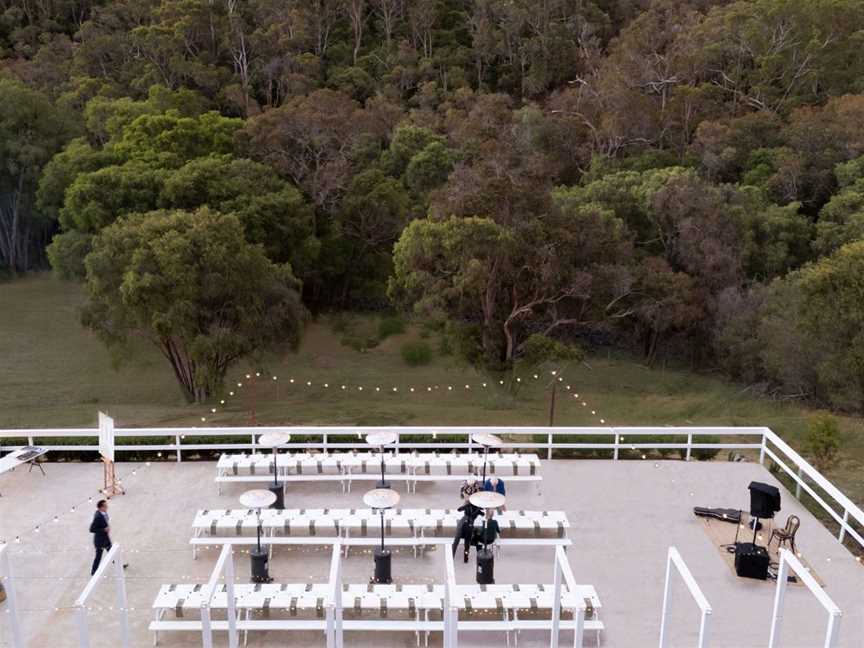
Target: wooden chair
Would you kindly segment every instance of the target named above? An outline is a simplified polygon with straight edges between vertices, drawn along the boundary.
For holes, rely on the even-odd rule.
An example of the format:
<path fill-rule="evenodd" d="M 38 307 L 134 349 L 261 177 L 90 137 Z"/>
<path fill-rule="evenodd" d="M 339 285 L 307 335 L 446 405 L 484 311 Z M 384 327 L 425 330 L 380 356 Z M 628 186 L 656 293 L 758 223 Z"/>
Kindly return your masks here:
<path fill-rule="evenodd" d="M 795 542 L 795 538 L 800 525 L 800 520 L 798 516 L 794 515 L 790 515 L 787 519 L 785 526 L 782 528 L 775 528 L 771 534 L 768 545 L 777 537 L 778 543 L 778 549 L 788 542 L 793 553 L 797 553 Z"/>

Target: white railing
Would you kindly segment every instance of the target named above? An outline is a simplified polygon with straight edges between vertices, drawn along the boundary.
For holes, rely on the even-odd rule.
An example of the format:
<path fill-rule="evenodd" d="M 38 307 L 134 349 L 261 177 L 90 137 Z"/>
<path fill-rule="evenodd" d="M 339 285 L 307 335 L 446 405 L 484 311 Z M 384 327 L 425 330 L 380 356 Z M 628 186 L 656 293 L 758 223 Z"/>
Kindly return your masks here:
<path fill-rule="evenodd" d="M 517 449 L 524 448 L 545 449 L 550 460 L 554 449 L 610 450 L 614 459 L 618 459 L 620 451 L 650 449 L 685 450 L 685 459 L 690 459 L 694 449 L 715 449 L 760 450 L 765 446 L 761 439 L 767 428 L 757 427 L 483 427 L 454 427 L 418 426 L 412 427 L 299 426 L 295 427 L 259 427 L 115 428 L 115 451 L 158 451 L 174 453 L 178 461 L 182 461 L 182 452 L 200 450 L 258 450 L 256 437 L 267 432 L 287 432 L 296 437 L 319 437 L 321 441 L 292 441 L 291 447 L 299 449 L 340 449 L 365 448 L 364 436 L 371 431 L 395 431 L 401 436 L 428 436 L 426 441 L 397 443 L 401 449 L 479 449 L 470 436 L 479 431 L 489 431 L 505 438 L 504 448 Z M 0 440 L 9 438 L 26 439 L 29 445 L 41 445 L 51 450 L 98 452 L 98 428 L 0 429 Z M 758 443 L 698 442 L 698 436 L 758 436 Z M 55 444 L 39 444 L 36 440 L 51 437 L 93 438 L 93 443 L 73 445 Z M 249 437 L 249 442 L 211 443 L 189 443 L 196 437 Z M 122 438 L 158 437 L 171 439 L 165 443 L 122 445 Z M 562 436 L 608 437 L 605 442 L 559 442 L 554 439 Z M 638 442 L 638 438 L 648 436 L 680 437 L 685 440 Z M 458 441 L 435 441 L 439 435 L 459 437 Z M 332 437 L 349 437 L 357 440 L 333 442 Z M 534 437 L 530 441 L 506 439 L 514 436 L 519 438 Z M 1 451 L 15 446 L 0 445 Z"/>
<path fill-rule="evenodd" d="M 613 460 L 621 459 L 621 454 L 652 450 L 677 451 L 688 461 L 699 450 L 723 450 L 758 451 L 760 463 L 769 458 L 794 481 L 797 497 L 804 489 L 840 527 L 838 539 L 853 538 L 864 550 L 864 537 L 852 525 L 864 526 L 864 512 L 775 433 L 766 427 L 493 427 L 464 426 L 456 427 L 418 426 L 408 427 L 298 426 L 294 427 L 213 427 L 115 428 L 116 451 L 149 451 L 173 454 L 178 462 L 182 461 L 184 452 L 201 451 L 259 450 L 256 437 L 266 432 L 287 432 L 294 436 L 289 448 L 329 450 L 367 448 L 363 438 L 371 431 L 391 430 L 401 435 L 396 450 L 433 449 L 453 449 L 475 451 L 480 448 L 471 440 L 472 434 L 481 430 L 495 433 L 504 439 L 504 449 L 544 449 L 548 460 L 556 450 L 608 451 Z M 86 428 L 16 429 L 0 431 L 0 451 L 12 449 L 25 440 L 28 445 L 42 445 L 50 450 L 74 452 L 98 452 L 98 427 Z M 72 445 L 40 444 L 40 440 L 58 437 L 90 439 L 88 443 Z M 200 437 L 240 437 L 242 441 L 194 443 Z M 163 442 L 122 445 L 122 439 L 161 438 Z M 569 436 L 583 437 L 581 441 L 557 440 Z M 409 435 L 423 440 L 405 440 Z M 599 439 L 589 443 L 584 437 Z"/>

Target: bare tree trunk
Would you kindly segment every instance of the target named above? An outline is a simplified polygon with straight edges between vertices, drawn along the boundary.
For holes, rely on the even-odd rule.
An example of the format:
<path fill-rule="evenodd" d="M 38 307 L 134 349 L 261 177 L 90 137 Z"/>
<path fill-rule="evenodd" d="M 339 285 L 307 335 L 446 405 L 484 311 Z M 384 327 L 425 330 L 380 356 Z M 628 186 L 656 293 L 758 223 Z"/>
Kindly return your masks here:
<path fill-rule="evenodd" d="M 352 29 L 354 41 L 353 54 L 353 63 L 356 65 L 361 46 L 366 18 L 366 0 L 349 0 L 347 4 L 347 9 Z"/>

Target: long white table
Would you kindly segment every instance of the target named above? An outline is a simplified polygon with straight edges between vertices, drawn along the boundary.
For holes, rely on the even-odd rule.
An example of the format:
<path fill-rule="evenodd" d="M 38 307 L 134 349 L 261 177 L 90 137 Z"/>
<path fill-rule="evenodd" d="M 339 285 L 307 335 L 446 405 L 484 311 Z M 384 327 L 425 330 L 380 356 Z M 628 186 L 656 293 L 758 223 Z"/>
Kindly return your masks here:
<path fill-rule="evenodd" d="M 281 482 L 304 481 L 340 481 L 343 490 L 350 490 L 352 481 L 364 480 L 373 481 L 380 478 L 381 464 L 381 452 L 330 452 L 329 453 L 285 452 L 278 454 L 275 468 L 272 453 L 226 453 L 220 456 L 217 466 L 216 484 L 221 494 L 221 484 L 230 483 L 265 482 L 273 479 L 273 474 L 276 469 Z M 410 489 L 419 481 L 459 480 L 472 475 L 481 476 L 484 463 L 482 454 L 467 453 L 412 452 L 408 453 L 384 452 L 384 470 L 388 480 L 405 481 Z M 497 454 L 488 455 L 485 475 L 506 477 L 508 482 L 523 481 L 539 481 L 540 458 L 535 454 Z"/>
<path fill-rule="evenodd" d="M 265 543 L 270 538 L 309 538 L 312 544 L 330 544 L 341 540 L 348 547 L 353 539 L 378 538 L 380 531 L 380 514 L 372 509 L 262 509 L 261 522 Z M 385 535 L 388 539 L 406 538 L 412 541 L 415 552 L 432 538 L 443 537 L 450 541 L 463 514 L 453 509 L 391 509 L 384 513 Z M 193 522 L 193 557 L 197 557 L 197 546 L 208 542 L 217 543 L 232 537 L 252 537 L 257 535 L 258 517 L 256 511 L 249 509 L 198 510 Z M 565 538 L 571 525 L 564 511 L 541 511 L 507 510 L 495 516 L 501 529 L 501 539 L 545 539 Z M 475 522 L 477 528 L 483 525 L 479 516 Z"/>
<path fill-rule="evenodd" d="M 443 584 L 407 584 L 403 585 L 343 584 L 341 598 L 345 630 L 388 631 L 413 631 L 419 646 L 421 633 L 425 634 L 427 646 L 429 631 L 442 631 L 441 616 L 444 607 L 445 589 Z M 511 634 L 525 628 L 544 629 L 551 627 L 554 585 L 545 584 L 511 584 L 477 585 L 456 585 L 451 601 L 460 613 L 460 630 L 483 630 L 506 632 L 508 646 Z M 239 584 L 234 585 L 237 628 L 245 633 L 258 630 L 323 630 L 328 605 L 332 603 L 328 585 L 299 583 Z M 159 631 L 191 631 L 200 629 L 200 610 L 203 603 L 201 584 L 162 585 L 153 604 L 155 620 L 149 625 L 157 644 Z M 572 592 L 563 584 L 560 608 L 573 614 L 583 605 L 586 609 L 585 629 L 600 634 L 604 627 L 598 616 L 603 604 L 592 585 L 577 585 Z M 228 606 L 226 585 L 220 585 L 209 603 L 209 609 L 225 614 Z M 214 620 L 213 630 L 227 630 L 227 622 Z M 562 628 L 572 627 L 572 623 L 562 622 Z M 166 619 L 167 614 L 173 614 L 174 620 Z"/>

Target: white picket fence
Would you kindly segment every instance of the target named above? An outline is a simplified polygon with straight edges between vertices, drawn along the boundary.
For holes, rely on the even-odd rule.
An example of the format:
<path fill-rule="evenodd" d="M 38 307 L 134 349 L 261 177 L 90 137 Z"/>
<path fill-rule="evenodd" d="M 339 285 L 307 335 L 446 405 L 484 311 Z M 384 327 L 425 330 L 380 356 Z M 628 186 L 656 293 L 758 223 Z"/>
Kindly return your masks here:
<path fill-rule="evenodd" d="M 695 450 L 721 450 L 758 451 L 760 464 L 768 458 L 795 483 L 796 497 L 804 490 L 839 526 L 838 538 L 841 542 L 850 536 L 864 550 L 864 538 L 859 530 L 864 528 L 864 512 L 834 485 L 768 427 L 438 427 L 432 426 L 390 427 L 322 426 L 263 427 L 115 428 L 116 451 L 153 451 L 173 455 L 178 462 L 182 461 L 184 452 L 258 450 L 257 437 L 266 432 L 286 432 L 292 434 L 291 449 L 319 449 L 323 450 L 368 449 L 363 438 L 371 431 L 393 431 L 400 434 L 397 450 L 427 449 L 477 451 L 479 447 L 470 437 L 478 431 L 491 432 L 503 438 L 505 449 L 544 449 L 548 459 L 553 459 L 555 450 L 599 450 L 608 452 L 613 460 L 619 460 L 624 453 L 654 450 L 676 450 L 682 452 L 685 460 L 690 460 Z M 98 427 L 87 428 L 16 429 L 0 430 L 0 452 L 19 445 L 15 440 L 67 452 L 98 452 Z M 86 438 L 88 443 L 75 445 L 55 445 L 41 440 L 59 438 Z M 224 443 L 194 443 L 200 437 L 248 437 L 249 442 L 230 439 Z M 123 439 L 160 438 L 167 442 L 136 445 L 122 445 Z M 582 436 L 581 442 L 568 442 L 565 437 Z M 598 437 L 598 442 L 586 442 L 583 437 Z M 407 441 L 406 437 L 419 438 L 423 441 Z"/>

